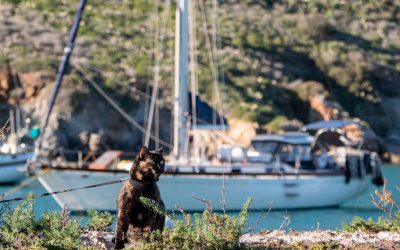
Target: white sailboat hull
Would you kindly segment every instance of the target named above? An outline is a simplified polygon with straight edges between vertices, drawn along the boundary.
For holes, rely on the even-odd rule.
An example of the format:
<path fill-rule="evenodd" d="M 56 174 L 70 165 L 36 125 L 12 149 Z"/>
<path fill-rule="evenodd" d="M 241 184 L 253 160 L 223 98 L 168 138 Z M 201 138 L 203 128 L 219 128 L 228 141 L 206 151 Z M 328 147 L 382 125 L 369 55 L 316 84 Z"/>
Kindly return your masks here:
<path fill-rule="evenodd" d="M 22 180 L 25 176 L 25 171 L 24 173 L 26 162 L 26 161 L 32 157 L 32 152 L 25 152 L 27 153 L 11 154 L 0 154 L 0 183 L 4 184 L 5 183 L 13 183 Z"/>
<path fill-rule="evenodd" d="M 336 206 L 363 193 L 370 183 L 370 179 L 367 175 L 363 179 L 354 178 L 346 185 L 344 175 L 328 175 L 324 176 L 308 175 L 224 175 L 182 174 L 175 175 L 163 175 L 158 184 L 161 192 L 162 198 L 168 210 L 176 210 L 176 206 L 188 211 L 198 211 L 204 209 L 204 204 L 197 199 L 204 199 L 213 202 L 214 209 L 221 209 L 223 181 L 225 185 L 224 193 L 226 210 L 240 210 L 245 202 L 249 197 L 253 198 L 252 209 L 287 209 Z M 69 210 L 77 212 L 91 209 L 109 211 L 115 211 L 117 196 L 121 183 L 106 186 L 54 195 L 55 200 L 62 207 L 66 205 Z M 127 173 L 119 173 L 65 170 L 53 170 L 38 179 L 49 192 L 86 186 L 119 179 L 127 177 Z"/>

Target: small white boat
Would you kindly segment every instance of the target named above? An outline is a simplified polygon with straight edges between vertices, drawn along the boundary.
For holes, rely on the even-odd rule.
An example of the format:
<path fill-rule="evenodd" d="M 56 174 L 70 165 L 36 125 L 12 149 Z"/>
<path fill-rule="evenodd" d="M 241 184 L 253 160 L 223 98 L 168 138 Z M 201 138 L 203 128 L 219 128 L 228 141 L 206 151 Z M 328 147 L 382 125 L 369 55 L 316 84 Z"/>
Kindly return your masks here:
<path fill-rule="evenodd" d="M 33 153 L 33 146 L 31 140 L 26 136 L 28 128 L 27 126 L 31 119 L 25 121 L 26 128 L 22 128 L 20 123 L 21 121 L 21 112 L 17 106 L 16 110 L 16 114 L 14 114 L 14 109 L 10 109 L 10 128 L 11 132 L 4 141 L 0 141 L 0 184 L 9 184 L 17 182 L 23 179 L 26 175 L 26 162 L 32 157 Z"/>
<path fill-rule="evenodd" d="M 9 154 L 0 154 L 0 184 L 8 184 L 17 182 L 21 180 L 26 176 L 25 173 L 25 169 L 26 161 L 31 158 L 33 153 L 31 152 L 19 152 L 21 153 Z"/>

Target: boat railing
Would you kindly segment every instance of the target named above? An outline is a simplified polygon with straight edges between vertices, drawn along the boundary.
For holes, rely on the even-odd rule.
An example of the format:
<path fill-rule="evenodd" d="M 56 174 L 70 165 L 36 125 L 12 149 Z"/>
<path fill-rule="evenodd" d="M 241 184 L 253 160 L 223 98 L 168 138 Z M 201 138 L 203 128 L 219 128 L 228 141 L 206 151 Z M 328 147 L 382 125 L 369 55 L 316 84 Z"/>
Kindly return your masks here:
<path fill-rule="evenodd" d="M 66 148 L 50 149 L 46 148 L 42 150 L 42 160 L 41 158 L 42 165 L 59 166 L 73 166 L 76 168 L 82 169 L 86 168 L 108 150 L 103 150 L 93 151 L 87 150 L 65 149 Z M 118 161 L 122 159 L 125 160 L 129 159 L 130 160 L 134 159 L 135 153 L 122 151 L 122 155 L 118 159 Z M 117 166 L 117 162 L 114 163 L 113 166 Z"/>

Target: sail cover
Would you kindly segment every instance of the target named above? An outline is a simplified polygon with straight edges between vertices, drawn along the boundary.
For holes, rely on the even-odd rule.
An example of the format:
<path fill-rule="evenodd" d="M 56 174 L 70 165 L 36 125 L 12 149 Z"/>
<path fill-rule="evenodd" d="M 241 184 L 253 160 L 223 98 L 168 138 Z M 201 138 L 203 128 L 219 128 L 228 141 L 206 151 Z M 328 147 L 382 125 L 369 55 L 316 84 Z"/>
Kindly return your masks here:
<path fill-rule="evenodd" d="M 336 129 L 322 129 L 317 132 L 317 133 L 313 142 L 311 145 L 311 151 L 314 153 L 320 151 L 329 151 L 333 149 L 334 148 L 341 147 L 345 147 L 349 146 L 349 142 L 345 137 L 340 130 Z"/>
<path fill-rule="evenodd" d="M 303 127 L 302 130 L 303 131 L 309 131 L 322 129 L 341 128 L 351 124 L 353 124 L 357 123 L 351 120 L 328 120 L 326 121 L 320 121 L 313 123 L 308 124 Z"/>
<path fill-rule="evenodd" d="M 195 101 L 196 99 L 196 128 L 199 129 L 225 130 L 228 128 L 227 119 L 219 114 L 217 110 L 213 109 L 210 105 L 205 102 L 202 101 L 199 96 L 196 96 Z M 193 117 L 192 100 L 190 92 L 189 94 L 189 111 L 190 117 Z M 193 119 L 191 119 L 191 124 L 193 124 Z"/>

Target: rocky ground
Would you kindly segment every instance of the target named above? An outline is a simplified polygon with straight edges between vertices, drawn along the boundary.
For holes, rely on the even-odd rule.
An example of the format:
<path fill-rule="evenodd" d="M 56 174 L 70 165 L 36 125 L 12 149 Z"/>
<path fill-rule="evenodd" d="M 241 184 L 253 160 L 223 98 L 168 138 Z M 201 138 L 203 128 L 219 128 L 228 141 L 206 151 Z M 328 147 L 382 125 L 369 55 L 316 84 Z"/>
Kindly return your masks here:
<path fill-rule="evenodd" d="M 338 249 L 400 249 L 400 233 L 384 232 L 375 233 L 359 232 L 354 233 L 331 231 L 315 231 L 295 232 L 297 231 L 287 232 L 275 230 L 269 231 L 270 230 L 255 234 L 247 234 L 242 236 L 241 241 L 246 247 L 260 247 L 261 249 L 268 248 L 276 249 L 277 248 L 301 248 L 310 249 L 319 246 L 324 246 L 329 249 L 333 248 Z"/>
<path fill-rule="evenodd" d="M 87 229 L 83 229 L 81 233 L 82 245 L 85 246 L 90 246 L 99 247 L 99 249 L 113 249 L 114 245 L 111 240 L 114 238 L 114 233 L 112 232 L 92 231 Z"/>
<path fill-rule="evenodd" d="M 361 232 L 356 232 L 352 233 L 346 232 L 316 230 L 318 231 L 306 231 L 302 232 L 292 231 L 288 232 L 276 230 L 269 230 L 254 234 L 244 234 L 241 238 L 242 247 L 250 249 L 400 249 L 400 233 L 386 232 L 373 233 Z M 101 232 L 85 230 L 82 233 L 82 245 L 99 247 L 99 249 L 112 249 L 114 245 L 112 241 L 114 234 L 109 232 Z"/>

